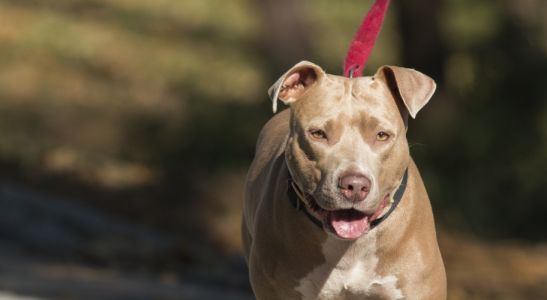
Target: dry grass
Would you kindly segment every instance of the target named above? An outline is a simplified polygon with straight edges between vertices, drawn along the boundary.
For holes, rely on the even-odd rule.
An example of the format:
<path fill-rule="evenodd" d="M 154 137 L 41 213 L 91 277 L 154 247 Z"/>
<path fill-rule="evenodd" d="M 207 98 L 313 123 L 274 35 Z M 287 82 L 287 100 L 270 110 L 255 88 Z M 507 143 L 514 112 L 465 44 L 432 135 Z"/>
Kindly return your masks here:
<path fill-rule="evenodd" d="M 516 242 L 490 241 L 479 240 L 473 237 L 442 230 L 439 234 L 441 247 L 447 271 L 449 284 L 449 299 L 544 299 L 547 295 L 547 244 L 528 245 Z"/>

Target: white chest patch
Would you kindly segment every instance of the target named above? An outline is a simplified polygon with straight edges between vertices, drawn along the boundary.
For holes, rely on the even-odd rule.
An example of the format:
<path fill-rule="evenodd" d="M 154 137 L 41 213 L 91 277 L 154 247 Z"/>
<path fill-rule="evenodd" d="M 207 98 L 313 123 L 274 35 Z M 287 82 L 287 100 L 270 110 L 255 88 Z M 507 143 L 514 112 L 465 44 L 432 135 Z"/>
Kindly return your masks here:
<path fill-rule="evenodd" d="M 295 289 L 302 294 L 304 300 L 321 299 L 361 299 L 365 296 L 380 295 L 388 299 L 399 299 L 403 298 L 402 291 L 396 287 L 398 278 L 394 275 L 380 276 L 375 272 L 378 261 L 376 254 L 376 238 L 375 231 L 366 235 L 350 245 L 344 243 L 330 236 L 323 245 L 322 249 L 326 262 L 322 265 L 317 267 L 299 281 L 299 286 Z"/>

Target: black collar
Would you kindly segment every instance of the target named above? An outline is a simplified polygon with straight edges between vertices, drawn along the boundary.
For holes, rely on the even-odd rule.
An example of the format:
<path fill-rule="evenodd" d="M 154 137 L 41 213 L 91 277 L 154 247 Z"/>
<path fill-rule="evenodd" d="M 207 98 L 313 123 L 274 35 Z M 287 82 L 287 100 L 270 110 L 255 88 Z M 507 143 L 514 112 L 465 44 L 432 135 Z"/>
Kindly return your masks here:
<path fill-rule="evenodd" d="M 293 207 L 304 212 L 307 217 L 316 225 L 322 228 L 323 226 L 322 221 L 316 218 L 305 208 L 306 204 L 302 203 L 302 200 L 300 199 L 294 186 L 295 184 L 289 174 L 288 185 L 288 197 L 290 202 Z M 404 173 L 401 183 L 395 193 L 393 197 L 393 202 L 389 210 L 383 216 L 372 221 L 370 225 L 370 230 L 377 226 L 386 219 L 393 212 L 400 202 L 403 196 L 406 189 L 408 178 L 408 168 Z"/>

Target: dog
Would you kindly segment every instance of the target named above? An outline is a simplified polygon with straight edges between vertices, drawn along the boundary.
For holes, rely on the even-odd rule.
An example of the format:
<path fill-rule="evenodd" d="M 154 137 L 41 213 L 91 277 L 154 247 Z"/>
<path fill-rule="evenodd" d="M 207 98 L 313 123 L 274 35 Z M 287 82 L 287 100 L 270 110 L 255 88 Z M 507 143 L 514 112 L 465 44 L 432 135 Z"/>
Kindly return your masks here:
<path fill-rule="evenodd" d="M 320 67 L 304 60 L 288 70 L 269 90 L 275 114 L 278 99 L 290 107 L 269 120 L 258 137 L 255 156 L 247 175 L 242 227 L 242 236 L 251 285 L 257 299 L 446 299 L 446 274 L 437 241 L 431 205 L 419 172 L 410 155 L 406 135 L 409 116 L 413 118 L 428 103 L 436 88 L 435 81 L 416 70 L 393 66 L 382 66 L 373 76 L 350 78 L 328 74 Z"/>

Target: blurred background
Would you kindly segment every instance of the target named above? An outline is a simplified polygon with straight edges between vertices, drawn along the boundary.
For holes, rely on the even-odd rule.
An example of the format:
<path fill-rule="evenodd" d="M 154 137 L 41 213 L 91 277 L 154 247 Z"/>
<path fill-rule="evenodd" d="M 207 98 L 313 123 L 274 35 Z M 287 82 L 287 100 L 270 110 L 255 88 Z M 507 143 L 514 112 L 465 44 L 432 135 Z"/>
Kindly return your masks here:
<path fill-rule="evenodd" d="M 244 176 L 252 159 L 257 133 L 272 113 L 266 91 L 279 75 L 302 59 L 313 61 L 334 74 L 341 74 L 344 52 L 373 0 L 330 1 L 250 0 L 148 0 L 0 0 L 0 299 L 251 299 L 239 236 Z M 439 238 L 448 274 L 450 299 L 547 299 L 547 2 L 543 0 L 394 0 L 365 74 L 372 75 L 381 64 L 394 64 L 418 69 L 436 79 L 439 89 L 429 104 L 409 126 L 410 149 L 423 175 L 434 208 Z"/>

